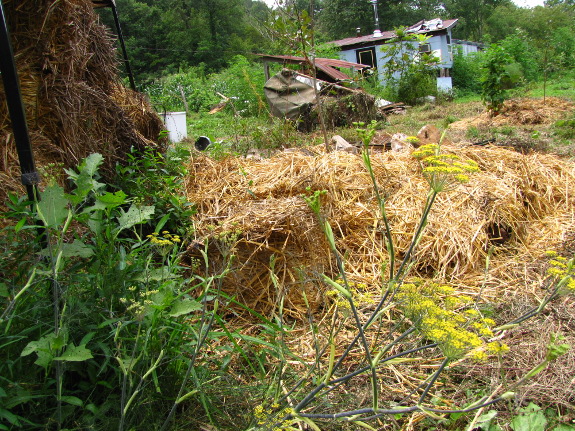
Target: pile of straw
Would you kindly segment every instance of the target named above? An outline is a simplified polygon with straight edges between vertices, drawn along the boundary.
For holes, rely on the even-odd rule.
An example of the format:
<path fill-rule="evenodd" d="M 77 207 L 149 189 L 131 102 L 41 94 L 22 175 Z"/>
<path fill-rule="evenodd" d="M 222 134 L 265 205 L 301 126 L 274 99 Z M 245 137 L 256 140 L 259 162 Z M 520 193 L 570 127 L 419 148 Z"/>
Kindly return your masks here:
<path fill-rule="evenodd" d="M 486 128 L 487 127 L 498 127 L 508 125 L 523 125 L 527 126 L 538 125 L 547 125 L 559 119 L 567 113 L 572 112 L 575 106 L 573 103 L 556 97 L 549 97 L 544 100 L 528 98 L 522 99 L 512 99 L 505 102 L 503 107 L 497 116 L 491 116 L 489 112 L 485 111 L 474 117 L 464 119 L 450 124 L 449 127 L 452 130 L 466 130 L 470 127 Z"/>
<path fill-rule="evenodd" d="M 273 311 L 279 294 L 286 294 L 286 308 L 294 315 L 305 313 L 302 290 L 313 309 L 320 309 L 325 305 L 324 288 L 319 280 L 319 273 L 336 274 L 334 262 L 314 215 L 301 196 L 312 190 L 327 190 L 322 197 L 322 212 L 332 225 L 338 248 L 345 257 L 347 272 L 352 280 L 367 283 L 377 290 L 381 280 L 381 265 L 387 262 L 381 221 L 371 182 L 360 156 L 341 152 L 325 153 L 321 147 L 315 147 L 315 157 L 303 152 L 284 152 L 265 160 L 234 158 L 216 161 L 202 155 L 195 156 L 189 165 L 191 173 L 186 186 L 188 199 L 199 207 L 196 224 L 198 239 L 210 238 L 213 245 L 211 258 L 217 260 L 217 244 L 221 244 L 221 236 L 240 231 L 235 250 L 237 257 L 233 273 L 224 284 L 224 289 L 251 308 L 264 312 Z M 482 170 L 465 185 L 439 195 L 416 253 L 416 271 L 422 275 L 444 278 L 472 293 L 484 284 L 484 296 L 495 297 L 503 285 L 520 288 L 529 264 L 541 258 L 544 250 L 559 246 L 574 229 L 575 171 L 572 165 L 552 155 L 534 154 L 524 155 L 499 147 L 443 146 L 443 150 L 477 162 Z M 418 223 L 428 189 L 417 161 L 407 152 L 372 153 L 372 161 L 378 183 L 387 199 L 386 204 L 399 259 L 405 253 Z M 483 276 L 487 253 L 492 246 L 495 251 L 488 280 Z M 275 274 L 279 282 L 277 287 L 272 283 L 270 261 L 275 256 Z M 538 283 L 536 278 L 522 283 Z"/>
<path fill-rule="evenodd" d="M 70 168 L 92 152 L 101 152 L 105 158 L 104 173 L 111 173 L 116 162 L 123 160 L 125 154 L 132 146 L 139 148 L 156 144 L 160 132 L 163 128 L 161 121 L 141 95 L 123 87 L 118 76 L 116 51 L 108 29 L 99 23 L 90 0 L 61 0 L 56 2 L 49 0 L 4 0 L 4 5 L 14 50 L 34 153 L 39 166 L 56 162 Z M 4 201 L 6 191 L 19 190 L 19 168 L 9 115 L 6 107 L 4 90 L 1 86 L 0 91 L 0 178 L 4 186 L 0 194 L 0 202 Z"/>

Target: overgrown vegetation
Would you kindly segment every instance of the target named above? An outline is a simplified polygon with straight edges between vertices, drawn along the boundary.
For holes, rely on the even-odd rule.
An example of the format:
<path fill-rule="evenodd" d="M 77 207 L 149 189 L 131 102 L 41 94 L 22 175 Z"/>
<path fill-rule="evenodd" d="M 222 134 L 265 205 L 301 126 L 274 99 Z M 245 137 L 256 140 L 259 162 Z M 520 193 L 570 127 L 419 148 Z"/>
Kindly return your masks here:
<path fill-rule="evenodd" d="M 262 430 L 387 428 L 512 430 L 549 429 L 565 431 L 575 428 L 563 419 L 573 412 L 536 405 L 514 406 L 510 402 L 517 390 L 570 349 L 561 334 L 551 336 L 543 359 L 533 368 L 520 371 L 511 384 L 501 364 L 509 347 L 498 338 L 542 314 L 550 304 L 575 294 L 575 260 L 568 251 L 548 253 L 547 270 L 540 273 L 544 287 L 538 303 L 506 322 L 491 302 L 463 295 L 444 281 L 412 277 L 417 251 L 437 199 L 455 191 L 480 169 L 476 162 L 443 152 L 441 142 L 422 146 L 412 153 L 428 186 L 422 199 L 421 217 L 410 234 L 409 247 L 399 251 L 386 202 L 369 149 L 378 127 L 415 134 L 425 118 L 443 128 L 466 115 L 447 104 L 414 107 L 411 118 L 399 117 L 344 132 L 363 143 L 362 159 L 380 212 L 374 230 L 386 247 L 387 256 L 380 256 L 382 281 L 375 296 L 349 277 L 345 250 L 338 249 L 333 228 L 321 200 L 326 191 L 309 189 L 304 197 L 315 218 L 333 257 L 334 271 L 316 274 L 327 291 L 323 310 L 311 310 L 303 288 L 308 339 L 301 339 L 300 323 L 285 312 L 285 293 L 275 271 L 277 257 L 272 253 L 267 269 L 278 298 L 270 315 L 262 315 L 221 290 L 225 278 L 232 275 L 237 240 L 244 234 L 235 228 L 206 238 L 197 237 L 193 223 L 196 208 L 183 194 L 190 149 L 176 146 L 163 155 L 152 150 L 131 152 L 110 185 L 102 182 L 98 172 L 104 157 L 94 153 L 63 177 L 58 165 L 44 175 L 48 182 L 37 205 L 12 195 L 2 219 L 0 263 L 0 429 L 93 429 L 97 430 L 238 429 Z M 271 118 L 262 97 L 263 69 L 238 54 L 223 67 L 223 58 L 210 58 L 212 51 L 225 45 L 219 29 L 208 26 L 219 14 L 216 3 L 197 7 L 207 13 L 197 20 L 214 38 L 197 46 L 195 60 L 205 57 L 210 64 L 190 67 L 182 56 L 180 71 L 149 82 L 146 90 L 158 111 L 188 110 L 191 136 L 208 135 L 214 143 L 206 150 L 213 160 L 244 154 L 253 149 L 273 150 L 322 142 L 320 137 L 300 134 L 295 123 Z M 508 90 L 532 91 L 550 70 L 551 57 L 562 72 L 573 66 L 573 42 L 560 27 L 552 34 L 549 57 L 529 48 L 524 32 L 507 35 L 485 52 L 466 57 L 455 53 L 454 81 L 460 95 L 482 98 L 493 113 L 501 110 Z M 389 65 L 387 89 L 372 82 L 371 89 L 410 103 L 435 92 L 432 57 L 414 64 L 395 44 L 398 62 Z M 476 380 L 466 395 L 448 390 L 449 377 L 459 367 L 476 362 L 498 366 L 502 384 L 492 391 Z M 571 113 L 548 129 L 529 129 L 531 142 L 541 141 L 544 133 L 559 146 L 574 138 L 575 121 Z M 474 125 L 463 132 L 473 141 L 515 138 L 518 132 L 509 125 L 482 131 Z M 381 395 L 393 378 L 399 380 L 403 390 L 384 400 Z M 424 360 L 427 365 L 408 375 L 395 369 Z M 314 44 L 299 40 L 295 49 L 314 55 Z M 238 174 L 245 177 L 246 193 L 254 195 L 248 175 L 239 165 Z M 574 78 L 565 72 L 564 82 L 553 80 L 554 85 L 568 85 Z M 160 9 L 149 9 L 147 19 L 162 16 Z M 147 10 L 129 1 L 133 14 Z M 467 108 L 476 114 L 483 109 L 478 102 Z M 213 114 L 206 113 L 220 101 L 223 109 Z M 239 32 L 229 48 L 242 45 Z M 486 284 L 492 250 L 487 250 Z M 293 340 L 309 343 L 306 353 Z M 502 403 L 508 410 L 506 418 L 497 411 Z M 300 31 L 301 38 L 313 38 L 313 32 Z M 424 40 L 406 37 L 404 41 L 418 43 Z"/>
<path fill-rule="evenodd" d="M 425 413 L 432 422 L 458 419 L 512 397 L 515 390 L 569 349 L 560 336 L 550 339 L 546 358 L 517 381 L 489 396 L 450 402 L 448 409 L 433 396 L 435 384 L 450 372 L 450 361 L 500 359 L 508 348 L 503 342 L 487 340 L 540 314 L 551 301 L 574 292 L 575 261 L 551 253 L 547 290 L 539 304 L 511 322 L 500 322 L 487 305 L 457 294 L 451 286 L 410 277 L 414 254 L 437 196 L 454 190 L 478 169 L 476 163 L 441 153 L 439 144 L 424 146 L 414 153 L 430 188 L 408 251 L 396 261 L 395 242 L 388 223 L 385 200 L 377 183 L 367 147 L 375 132 L 375 124 L 358 132 L 365 146 L 364 162 L 378 200 L 388 253 L 380 297 L 365 296 L 362 285 L 348 280 L 345 258 L 337 248 L 332 228 L 322 210 L 322 190 L 310 190 L 306 200 L 317 217 L 337 264 L 337 277 L 322 276 L 332 298 L 331 323 L 319 324 L 310 313 L 309 329 L 326 333 L 327 345 L 316 337 L 314 358 L 311 362 L 287 341 L 293 336 L 280 299 L 271 319 L 247 309 L 260 329 L 255 336 L 230 329 L 228 304 L 242 305 L 219 290 L 223 279 L 230 271 L 239 231 L 225 232 L 207 242 L 192 240 L 191 212 L 178 190 L 185 171 L 180 167 L 185 154 L 178 150 L 164 158 L 152 152 L 134 155 L 129 167 L 119 168 L 122 189 L 101 183 L 97 172 L 103 156 L 92 154 L 77 169 L 66 172 L 72 184 L 69 194 L 53 180 L 43 191 L 41 201 L 31 210 L 30 203 L 12 196 L 5 218 L 14 221 L 3 230 L 1 295 L 5 298 L 0 318 L 0 344 L 5 361 L 1 362 L 0 411 L 4 429 L 179 429 L 172 421 L 187 421 L 186 410 L 201 412 L 196 418 L 222 428 L 227 420 L 217 401 L 225 392 L 228 400 L 242 405 L 243 413 L 234 412 L 230 429 L 289 429 L 299 423 L 329 429 L 331 421 L 369 428 L 371 421 L 405 417 L 414 412 Z M 437 350 L 444 359 L 436 370 L 418 377 L 418 395 L 394 404 L 381 404 L 379 393 L 386 384 L 382 372 L 390 365 L 407 364 L 426 351 Z M 334 401 L 339 388 L 353 382 L 356 388 L 364 387 L 370 401 L 368 408 L 351 400 Z M 336 340 L 351 328 L 356 332 L 347 348 L 336 354 Z M 246 394 L 244 383 L 232 379 L 241 372 L 260 382 Z M 537 407 L 529 407 L 534 421 L 551 420 L 550 416 L 541 416 Z M 200 259 L 184 259 L 184 249 L 194 246 Z M 208 247 L 216 245 L 222 259 L 210 260 Z M 475 422 L 497 425 L 492 412 Z M 275 260 L 270 260 L 271 281 L 281 290 L 274 272 Z M 528 419 L 518 416 L 511 423 L 515 430 Z M 358 369 L 346 371 L 351 359 Z"/>

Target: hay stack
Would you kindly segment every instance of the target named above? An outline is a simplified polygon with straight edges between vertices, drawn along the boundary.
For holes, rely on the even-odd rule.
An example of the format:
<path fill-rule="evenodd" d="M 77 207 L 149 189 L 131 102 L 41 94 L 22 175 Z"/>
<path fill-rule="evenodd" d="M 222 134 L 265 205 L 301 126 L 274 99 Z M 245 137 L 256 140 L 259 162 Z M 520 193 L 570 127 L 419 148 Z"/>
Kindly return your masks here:
<path fill-rule="evenodd" d="M 544 100 L 531 98 L 517 99 L 509 100 L 505 102 L 503 107 L 497 116 L 492 117 L 489 112 L 485 111 L 474 117 L 458 121 L 450 124 L 448 129 L 455 130 L 466 130 L 470 127 L 486 128 L 493 127 L 499 127 L 507 125 L 522 125 L 526 126 L 543 125 L 548 125 L 562 117 L 561 116 L 573 111 L 575 105 L 572 103 L 563 99 L 555 97 L 549 97 Z"/>
<path fill-rule="evenodd" d="M 189 200 L 198 204 L 197 234 L 201 237 L 217 238 L 222 233 L 238 230 L 242 233 L 236 247 L 236 270 L 226 281 L 224 289 L 252 308 L 265 312 L 272 310 L 279 293 L 270 280 L 270 256 L 276 256 L 275 271 L 279 281 L 279 290 L 287 294 L 287 305 L 294 315 L 304 311 L 302 288 L 315 309 L 321 308 L 324 302 L 319 273 L 335 274 L 333 261 L 315 218 L 301 197 L 309 186 L 312 190 L 328 190 L 322 201 L 323 212 L 332 225 L 339 249 L 345 258 L 349 275 L 353 280 L 370 283 L 375 290 L 379 286 L 381 265 L 386 259 L 381 223 L 371 183 L 360 156 L 339 152 L 325 153 L 317 146 L 315 156 L 292 152 L 281 153 L 267 160 L 229 158 L 219 162 L 200 155 L 194 158 L 190 165 L 191 175 L 186 186 Z M 438 197 L 416 255 L 419 274 L 449 279 L 462 287 L 473 289 L 483 283 L 483 270 L 488 249 L 495 246 L 491 277 L 484 294 L 493 296 L 502 283 L 511 283 L 523 277 L 526 265 L 540 257 L 544 250 L 560 243 L 573 229 L 574 189 L 575 171 L 572 165 L 554 156 L 537 154 L 523 155 L 503 148 L 453 147 L 443 146 L 444 150 L 477 161 L 482 171 L 474 176 L 468 184 Z M 407 249 L 419 219 L 428 188 L 417 163 L 408 152 L 384 152 L 371 156 L 378 182 L 387 198 L 387 207 L 399 258 Z"/>
<path fill-rule="evenodd" d="M 125 152 L 133 146 L 139 148 L 156 144 L 160 132 L 163 128 L 161 121 L 141 95 L 123 87 L 119 80 L 116 54 L 110 32 L 99 23 L 90 0 L 4 0 L 4 5 L 11 34 L 33 148 L 38 166 L 56 162 L 70 168 L 92 152 L 101 152 L 105 158 L 104 173 L 110 174 L 116 162 L 123 160 Z M 0 178 L 5 186 L 0 194 L 0 202 L 4 201 L 6 191 L 18 190 L 20 175 L 10 121 L 6 108 L 3 86 L 0 90 L 0 146 L 2 153 L 0 164 Z"/>

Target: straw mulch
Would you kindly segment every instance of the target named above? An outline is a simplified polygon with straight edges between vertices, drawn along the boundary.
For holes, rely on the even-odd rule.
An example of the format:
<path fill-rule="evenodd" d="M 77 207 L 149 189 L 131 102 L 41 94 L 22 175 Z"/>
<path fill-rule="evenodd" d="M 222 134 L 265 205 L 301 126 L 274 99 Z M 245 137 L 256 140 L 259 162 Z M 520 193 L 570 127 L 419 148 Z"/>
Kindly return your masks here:
<path fill-rule="evenodd" d="M 209 238 L 212 245 L 210 258 L 217 262 L 222 233 L 240 232 L 235 248 L 236 259 L 233 273 L 225 281 L 223 288 L 249 307 L 268 314 L 276 307 L 277 297 L 286 294 L 286 311 L 297 317 L 305 313 L 303 290 L 313 310 L 320 310 L 327 305 L 319 273 L 336 274 L 335 265 L 315 217 L 302 198 L 307 189 L 328 191 L 322 198 L 322 211 L 333 227 L 338 248 L 345 258 L 347 272 L 352 280 L 366 283 L 377 289 L 380 284 L 381 265 L 387 262 L 380 217 L 371 182 L 360 156 L 341 152 L 325 153 L 321 147 L 315 147 L 315 157 L 301 152 L 280 153 L 267 160 L 232 158 L 216 161 L 202 155 L 193 158 L 186 186 L 188 199 L 199 207 L 196 224 L 198 239 Z M 540 279 L 540 260 L 544 250 L 559 246 L 574 232 L 575 171 L 572 165 L 552 155 L 532 154 L 524 155 L 499 147 L 443 146 L 444 150 L 478 162 L 481 170 L 469 183 L 438 197 L 417 250 L 415 271 L 422 275 L 450 280 L 463 292 L 474 293 L 482 286 L 485 299 L 493 298 L 508 290 L 536 290 Z M 417 162 L 406 152 L 373 153 L 372 161 L 379 186 L 387 199 L 386 205 L 399 259 L 407 249 L 419 220 L 428 189 Z M 487 253 L 491 246 L 495 250 L 488 277 L 483 276 Z M 270 276 L 270 259 L 275 256 L 275 273 L 279 281 L 275 287 Z"/>
<path fill-rule="evenodd" d="M 561 118 L 565 113 L 572 112 L 575 108 L 575 104 L 563 99 L 555 97 L 549 97 L 544 100 L 528 98 L 522 99 L 512 99 L 505 102 L 503 107 L 497 116 L 492 117 L 489 112 L 486 111 L 475 117 L 468 118 L 449 124 L 450 130 L 466 130 L 470 127 L 484 128 L 493 127 L 498 127 L 508 125 L 522 125 L 526 126 L 539 125 L 547 125 Z"/>
<path fill-rule="evenodd" d="M 104 173 L 110 175 L 117 161 L 122 161 L 126 152 L 132 147 L 156 146 L 159 134 L 163 127 L 161 121 L 141 95 L 123 87 L 119 79 L 117 66 L 118 60 L 109 29 L 100 24 L 89 0 L 61 0 L 56 2 L 49 0 L 4 0 L 4 6 L 10 30 L 33 149 L 39 167 L 55 162 L 68 167 L 76 165 L 81 159 L 93 152 L 103 153 L 105 160 Z M 0 202 L 4 202 L 7 191 L 20 190 L 19 182 L 20 174 L 10 120 L 6 107 L 4 89 L 0 86 L 0 179 L 4 186 L 0 194 Z"/>

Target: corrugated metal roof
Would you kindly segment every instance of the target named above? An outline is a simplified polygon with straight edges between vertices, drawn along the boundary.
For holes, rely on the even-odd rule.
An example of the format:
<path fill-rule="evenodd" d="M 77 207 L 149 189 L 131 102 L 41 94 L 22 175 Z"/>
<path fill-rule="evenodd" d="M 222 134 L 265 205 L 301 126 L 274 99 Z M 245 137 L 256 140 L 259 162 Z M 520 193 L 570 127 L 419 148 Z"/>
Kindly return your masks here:
<path fill-rule="evenodd" d="M 373 35 L 359 36 L 348 38 L 343 39 L 329 42 L 341 47 L 346 46 L 358 44 L 362 44 L 371 42 L 375 44 L 378 42 L 382 43 L 387 40 L 391 39 L 396 36 L 395 31 L 386 31 L 382 32 L 382 36 L 378 37 L 374 37 Z"/>
<path fill-rule="evenodd" d="M 431 20 L 422 20 L 415 24 L 407 28 L 406 31 L 410 33 L 430 33 L 447 29 L 454 26 L 457 23 L 458 19 L 442 20 L 438 18 Z"/>
<path fill-rule="evenodd" d="M 335 80 L 338 81 L 350 79 L 350 77 L 336 68 L 345 68 L 359 70 L 371 67 L 370 66 L 336 59 L 316 58 L 315 63 L 316 68 L 322 71 Z M 273 55 L 257 54 L 265 61 L 284 63 L 306 65 L 311 65 L 311 61 L 301 57 L 282 55 Z"/>
<path fill-rule="evenodd" d="M 358 37 L 357 36 L 329 42 L 341 47 L 357 45 L 367 45 L 371 44 L 376 45 L 382 44 L 386 41 L 396 37 L 395 31 L 384 31 L 381 36 L 375 38 L 372 34 Z M 425 33 L 431 33 L 445 30 L 454 26 L 459 21 L 456 19 L 442 20 L 436 19 L 427 21 L 423 20 L 407 28 L 406 31 L 410 32 Z"/>

